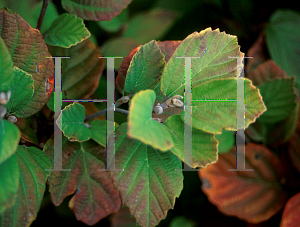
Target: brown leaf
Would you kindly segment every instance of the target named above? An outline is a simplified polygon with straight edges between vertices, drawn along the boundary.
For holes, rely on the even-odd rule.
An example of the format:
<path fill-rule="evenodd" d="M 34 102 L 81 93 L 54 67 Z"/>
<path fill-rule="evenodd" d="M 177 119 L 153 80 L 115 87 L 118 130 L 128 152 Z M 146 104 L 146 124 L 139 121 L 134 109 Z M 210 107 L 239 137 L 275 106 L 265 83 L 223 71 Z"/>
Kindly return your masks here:
<path fill-rule="evenodd" d="M 220 211 L 228 215 L 233 215 L 252 223 L 258 223 L 267 220 L 279 211 L 285 203 L 287 195 L 282 189 L 282 185 L 285 181 L 282 165 L 276 155 L 265 147 L 261 145 L 251 143 L 246 145 L 245 150 L 245 169 L 254 169 L 254 171 L 228 171 L 228 169 L 236 169 L 236 152 L 234 148 L 230 152 L 219 155 L 219 160 L 215 163 L 199 171 L 199 175 L 202 181 L 202 189 L 213 204 L 217 205 Z"/>
<path fill-rule="evenodd" d="M 136 224 L 136 220 L 130 213 L 130 212 L 129 208 L 125 207 L 122 207 L 117 213 L 113 214 L 110 218 L 111 227 L 137 227 L 140 226 Z"/>
<path fill-rule="evenodd" d="M 300 192 L 299 192 L 291 198 L 288 201 L 284 209 L 283 213 L 280 227 L 299 227 L 300 225 Z"/>
<path fill-rule="evenodd" d="M 34 82 L 34 95 L 25 108 L 18 114 L 23 118 L 29 116 L 39 111 L 48 100 L 52 92 L 52 87 L 54 80 L 54 66 L 53 61 L 50 57 L 47 47 L 39 30 L 33 28 L 21 17 L 17 14 L 11 14 L 1 8 L 0 13 L 0 34 L 9 50 L 13 60 L 14 65 L 32 75 Z M 51 86 L 45 86 L 49 82 Z M 51 88 L 47 91 L 47 87 Z"/>
<path fill-rule="evenodd" d="M 103 71 L 106 60 L 98 58 L 102 55 L 95 44 L 94 44 L 88 39 L 70 48 L 63 48 L 59 47 L 49 46 L 49 50 L 53 56 L 69 56 L 72 58 L 62 59 L 62 90 L 66 92 L 67 99 L 82 99 L 86 98 L 90 95 L 97 89 L 99 82 L 100 77 Z"/>
<path fill-rule="evenodd" d="M 71 169 L 71 171 L 52 171 L 48 179 L 49 189 L 53 203 L 57 206 L 61 204 L 64 199 L 69 195 L 74 194 L 69 203 L 69 207 L 73 210 L 77 219 L 89 225 L 93 225 L 106 216 L 119 210 L 121 203 L 119 192 L 114 189 L 111 179 L 106 171 L 99 171 L 99 169 L 105 169 L 105 153 L 106 149 L 95 142 L 91 140 L 81 143 L 68 141 L 64 136 L 63 140 L 62 151 L 62 165 L 64 169 Z M 53 163 L 53 140 L 51 139 L 46 143 L 44 150 Z"/>
<path fill-rule="evenodd" d="M 38 141 L 36 133 L 31 127 L 27 119 L 23 118 L 17 118 L 17 122 L 15 124 L 20 130 L 21 134 L 21 138 L 25 140 L 35 144 L 38 145 Z"/>
<path fill-rule="evenodd" d="M 123 93 L 123 89 L 125 85 L 126 77 L 128 69 L 130 65 L 132 59 L 135 54 L 140 48 L 142 46 L 138 46 L 138 47 L 132 50 L 127 57 L 124 58 L 124 60 L 119 69 L 117 78 L 116 79 L 116 89 L 121 93 Z M 177 47 L 181 44 L 181 41 L 157 41 L 157 43 L 160 49 L 165 56 L 165 60 L 166 62 L 167 63 L 175 51 Z"/>

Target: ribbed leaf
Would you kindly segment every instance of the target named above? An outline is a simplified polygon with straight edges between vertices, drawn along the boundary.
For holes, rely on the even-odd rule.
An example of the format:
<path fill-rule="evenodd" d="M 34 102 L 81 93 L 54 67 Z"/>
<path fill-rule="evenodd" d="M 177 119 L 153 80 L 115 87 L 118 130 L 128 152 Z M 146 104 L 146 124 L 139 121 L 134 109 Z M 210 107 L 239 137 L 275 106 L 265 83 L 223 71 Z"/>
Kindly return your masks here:
<path fill-rule="evenodd" d="M 233 77 L 237 77 L 237 69 L 240 73 L 242 64 L 240 60 L 238 65 L 237 63 L 237 59 L 232 57 L 242 57 L 245 55 L 240 52 L 240 48 L 237 42 L 237 37 L 221 32 L 217 29 L 212 31 L 211 28 L 207 28 L 199 33 L 195 32 L 184 39 L 171 58 L 166 67 L 163 74 L 161 84 L 161 89 L 166 96 L 183 95 L 184 91 L 184 85 L 185 63 L 184 59 L 180 59 L 176 57 L 199 57 L 201 58 L 192 59 L 192 82 L 193 88 L 207 81 L 214 79 L 219 79 Z"/>
<path fill-rule="evenodd" d="M 64 134 L 68 139 L 72 139 L 81 142 L 85 141 L 90 139 L 92 135 L 90 129 L 84 124 L 85 112 L 85 107 L 77 103 L 73 103 L 73 104 L 66 106 L 62 111 L 62 112 L 57 120 L 57 123 L 59 127 Z"/>
<path fill-rule="evenodd" d="M 198 86 L 193 89 L 193 100 L 201 100 L 199 101 L 192 101 L 192 126 L 207 132 L 217 134 L 221 133 L 223 128 L 224 129 L 232 131 L 236 131 L 237 127 L 237 115 L 236 117 L 237 109 L 237 80 L 244 80 L 245 116 L 245 127 L 247 128 L 250 123 L 254 122 L 256 118 L 266 110 L 264 103 L 258 89 L 255 88 L 250 80 L 239 78 L 240 79 L 231 78 L 229 79 L 218 79 L 206 82 Z M 181 114 L 181 118 L 184 119 L 184 110 Z"/>
<path fill-rule="evenodd" d="M 227 215 L 233 215 L 252 223 L 258 223 L 267 220 L 281 209 L 286 202 L 287 194 L 283 191 L 282 186 L 285 180 L 284 171 L 279 159 L 270 150 L 263 146 L 250 143 L 245 146 L 245 169 L 252 169 L 255 171 L 228 171 L 228 169 L 236 169 L 236 152 L 235 148 L 228 153 L 219 155 L 218 161 L 214 164 L 210 165 L 206 168 L 199 171 L 199 175 L 202 181 L 202 189 L 212 203 L 218 206 L 218 209 Z"/>
<path fill-rule="evenodd" d="M 154 148 L 159 149 L 162 151 L 166 151 L 173 147 L 174 145 L 173 141 L 167 129 L 160 123 L 152 119 L 152 112 L 153 106 L 155 99 L 155 91 L 147 89 L 139 92 L 132 98 L 129 109 L 130 112 L 128 118 L 128 130 L 127 135 L 131 138 L 137 139 L 148 145 L 150 145 Z"/>
<path fill-rule="evenodd" d="M 25 140 L 35 144 L 38 145 L 39 141 L 38 143 L 37 135 L 33 128 L 31 126 L 29 122 L 26 118 L 19 118 L 18 117 L 17 122 L 14 123 L 19 129 L 21 133 L 21 138 Z"/>
<path fill-rule="evenodd" d="M 50 45 L 64 47 L 64 48 L 68 48 L 77 44 L 88 38 L 91 34 L 85 26 L 82 19 L 77 17 L 74 15 L 65 13 L 60 16 L 53 22 L 51 26 L 44 35 L 44 39 L 46 43 Z"/>
<path fill-rule="evenodd" d="M 27 73 L 21 69 L 15 66 L 14 68 L 14 72 L 15 74 L 11 89 L 12 94 L 10 99 L 6 106 L 8 114 L 9 113 L 21 118 L 22 115 L 22 110 L 27 106 L 31 99 L 34 93 L 34 81 L 31 75 Z"/>
<path fill-rule="evenodd" d="M 106 171 L 99 171 L 99 169 L 105 169 L 105 157 L 106 149 L 91 140 L 83 143 L 73 142 L 69 142 L 64 136 L 62 144 L 62 164 L 64 169 L 71 169 L 71 171 L 53 171 L 48 179 L 50 192 L 52 201 L 56 206 L 60 205 L 67 196 L 74 194 L 69 203 L 69 206 L 73 211 L 77 219 L 89 225 L 93 225 L 106 216 L 119 210 L 121 203 L 119 192 L 114 189 L 111 179 Z M 45 144 L 44 151 L 53 162 L 54 143 L 52 138 Z"/>
<path fill-rule="evenodd" d="M 6 92 L 11 90 L 11 86 L 13 82 L 14 76 L 13 66 L 13 62 L 8 49 L 7 48 L 5 43 L 1 36 L 0 37 L 0 76 L 1 74 L 0 81 L 0 92 Z"/>
<path fill-rule="evenodd" d="M 50 161 L 44 153 L 40 150 L 34 147 L 30 147 L 18 146 L 17 152 L 16 154 L 19 167 L 20 180 L 20 184 L 19 184 L 16 202 L 13 207 L 5 211 L 0 217 L 0 227 L 24 227 L 29 226 L 35 219 L 40 208 L 41 203 L 43 198 L 46 187 L 46 180 L 49 174 L 45 169 L 50 169 L 51 165 Z"/>
<path fill-rule="evenodd" d="M 40 110 L 48 100 L 52 92 L 52 88 L 54 81 L 54 67 L 53 60 L 49 58 L 45 58 L 50 56 L 46 45 L 41 34 L 38 30 L 31 28 L 29 24 L 17 14 L 10 14 L 4 10 L 0 10 L 0 35 L 3 39 L 12 57 L 15 66 L 16 66 L 32 76 L 34 80 L 34 86 L 35 90 L 32 98 L 29 102 L 19 113 L 18 116 L 24 118 L 33 114 Z M 46 86 L 48 84 L 51 86 Z"/>
<path fill-rule="evenodd" d="M 164 124 L 170 133 L 174 143 L 174 146 L 170 150 L 183 161 L 189 165 L 194 168 L 199 167 L 205 167 L 209 164 L 213 163 L 217 161 L 218 141 L 215 139 L 213 134 L 210 134 L 194 128 L 192 130 L 192 157 L 188 157 L 190 159 L 192 158 L 192 164 L 184 160 L 184 123 L 181 119 L 179 115 L 175 115 L 168 118 Z"/>
<path fill-rule="evenodd" d="M 116 131 L 115 136 L 115 169 L 124 169 L 124 171 L 111 171 L 110 173 L 113 179 L 114 186 L 120 191 L 121 197 L 123 204 L 129 207 L 131 213 L 136 219 L 138 224 L 144 227 L 156 226 L 160 221 L 162 219 L 166 217 L 168 210 L 174 208 L 175 198 L 179 196 L 183 187 L 183 175 L 181 171 L 175 171 L 175 169 L 182 169 L 181 162 L 172 152 L 168 151 L 163 153 L 137 140 L 130 139 L 126 136 L 127 132 L 127 123 L 123 123 Z"/>
<path fill-rule="evenodd" d="M 149 89 L 154 89 L 158 85 L 166 63 L 164 59 L 164 56 L 160 50 L 155 40 L 150 42 L 140 47 L 140 48 L 134 56 L 129 67 L 125 83 L 124 92 L 127 95 L 131 95 L 136 93 L 142 90 Z"/>
<path fill-rule="evenodd" d="M 70 13 L 74 14 L 86 20 L 92 20 L 96 21 L 105 20 L 110 20 L 119 14 L 120 14 L 123 9 L 127 7 L 127 5 L 133 0 L 62 0 L 62 5 L 64 9 Z"/>

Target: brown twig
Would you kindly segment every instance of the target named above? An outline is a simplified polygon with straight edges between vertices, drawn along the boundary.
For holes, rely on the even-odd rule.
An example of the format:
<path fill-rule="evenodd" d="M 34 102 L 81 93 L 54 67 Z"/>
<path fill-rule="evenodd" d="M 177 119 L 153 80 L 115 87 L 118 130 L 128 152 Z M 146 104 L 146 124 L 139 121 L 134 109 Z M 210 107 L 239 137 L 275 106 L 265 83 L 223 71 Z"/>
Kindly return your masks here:
<path fill-rule="evenodd" d="M 40 30 L 42 25 L 43 21 L 46 11 L 47 8 L 51 0 L 44 0 L 43 3 L 42 9 L 41 10 L 40 15 L 38 20 L 37 29 Z"/>

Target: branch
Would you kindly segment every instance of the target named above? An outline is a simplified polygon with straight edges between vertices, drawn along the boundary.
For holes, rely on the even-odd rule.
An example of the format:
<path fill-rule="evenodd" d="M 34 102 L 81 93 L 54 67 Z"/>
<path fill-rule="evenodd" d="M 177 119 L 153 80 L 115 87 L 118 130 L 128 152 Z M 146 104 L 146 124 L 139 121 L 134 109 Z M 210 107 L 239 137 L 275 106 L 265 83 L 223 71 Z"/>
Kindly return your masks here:
<path fill-rule="evenodd" d="M 118 108 L 116 108 L 123 104 L 128 102 L 130 100 L 128 96 L 123 96 L 125 97 L 122 97 L 116 101 L 115 107 L 115 111 L 118 112 L 129 115 L 129 111 Z M 114 111 L 114 106 L 112 106 L 108 108 L 100 111 L 98 112 L 85 117 L 84 121 L 90 120 L 102 115 L 106 114 L 107 111 Z"/>
<path fill-rule="evenodd" d="M 50 3 L 51 0 L 44 0 L 43 3 L 39 18 L 38 20 L 37 29 L 40 30 L 42 25 L 43 21 L 46 11 L 47 8 L 49 3 Z"/>

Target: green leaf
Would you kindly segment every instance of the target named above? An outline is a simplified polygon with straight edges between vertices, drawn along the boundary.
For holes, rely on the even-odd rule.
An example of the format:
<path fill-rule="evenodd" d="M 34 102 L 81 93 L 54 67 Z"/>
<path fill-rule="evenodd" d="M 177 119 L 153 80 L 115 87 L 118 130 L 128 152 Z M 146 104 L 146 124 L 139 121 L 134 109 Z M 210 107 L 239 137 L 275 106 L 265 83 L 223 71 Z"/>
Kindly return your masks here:
<path fill-rule="evenodd" d="M 9 122 L 10 121 L 0 119 L 0 163 L 4 162 L 7 159 L 13 155 L 16 151 L 20 138 L 20 132 L 17 126 Z"/>
<path fill-rule="evenodd" d="M 29 119 L 23 118 L 19 118 L 18 117 L 17 122 L 14 123 L 19 129 L 21 133 L 21 138 L 26 140 L 37 145 L 39 144 L 39 142 L 37 138 L 37 135 L 35 131 L 31 126 L 28 120 Z"/>
<path fill-rule="evenodd" d="M 7 112 L 14 115 L 18 117 L 21 117 L 23 113 L 22 110 L 26 107 L 28 103 L 31 99 L 34 93 L 34 81 L 31 75 L 27 73 L 21 69 L 15 66 L 14 69 L 15 76 L 14 77 L 14 81 L 13 81 L 11 90 L 12 94 L 10 99 L 8 103 L 6 104 Z"/>
<path fill-rule="evenodd" d="M 127 74 L 125 83 L 124 94 L 129 95 L 134 94 L 142 90 L 149 89 L 155 89 L 159 83 L 162 74 L 166 63 L 164 59 L 164 56 L 160 50 L 155 40 L 150 42 L 140 47 L 140 48 L 134 56 L 130 64 Z"/>
<path fill-rule="evenodd" d="M 126 136 L 127 132 L 127 123 L 123 123 L 116 131 L 115 136 L 115 169 L 124 169 L 124 171 L 110 171 L 115 188 L 120 191 L 121 198 L 124 205 L 128 206 L 132 215 L 136 218 L 138 224 L 144 227 L 156 226 L 160 221 L 162 219 L 166 217 L 168 210 L 173 208 L 175 203 L 175 198 L 179 196 L 183 188 L 183 176 L 182 171 L 177 171 L 174 169 L 182 169 L 181 161 L 169 151 L 163 153 L 137 140 L 130 139 Z"/>
<path fill-rule="evenodd" d="M 227 152 L 231 149 L 234 144 L 235 140 L 233 132 L 228 131 L 224 130 L 223 129 L 222 134 L 216 134 L 215 137 L 219 142 L 218 149 L 218 154 L 222 154 Z"/>
<path fill-rule="evenodd" d="M 62 112 L 57 120 L 57 123 L 59 127 L 64 134 L 68 139 L 72 139 L 81 142 L 88 140 L 91 138 L 91 132 L 89 128 L 84 124 L 85 112 L 85 107 L 77 103 L 73 103 L 73 104 L 66 106 L 62 111 Z"/>
<path fill-rule="evenodd" d="M 299 47 L 300 31 L 299 27 L 300 21 L 300 13 L 290 10 L 278 9 L 272 14 L 268 24 L 265 29 L 266 43 L 271 57 L 282 69 L 286 71 L 289 76 L 296 76 L 296 82 L 298 87 L 298 91 L 300 91 L 300 73 L 299 75 L 300 67 L 298 61 L 300 54 L 300 45 Z"/>
<path fill-rule="evenodd" d="M 38 30 L 33 28 L 22 18 L 17 14 L 11 14 L 0 8 L 0 35 L 4 41 L 12 57 L 14 65 L 18 67 L 33 77 L 35 90 L 32 98 L 29 102 L 19 113 L 19 117 L 25 118 L 39 111 L 47 102 L 52 92 L 52 88 L 54 81 L 54 68 L 53 59 L 49 58 L 50 54 L 42 36 Z"/>
<path fill-rule="evenodd" d="M 209 164 L 213 163 L 217 161 L 218 141 L 215 139 L 213 134 L 210 134 L 194 128 L 192 130 L 192 164 L 186 161 L 184 162 L 194 168 L 199 167 L 205 167 Z M 174 143 L 174 147 L 170 149 L 173 153 L 183 161 L 184 161 L 184 122 L 181 120 L 180 115 L 174 115 L 169 117 L 164 124 L 169 131 Z M 188 158 L 191 159 L 191 157 Z"/>
<path fill-rule="evenodd" d="M 40 150 L 35 147 L 18 146 L 16 155 L 19 167 L 20 183 L 18 189 L 17 195 L 16 202 L 13 207 L 7 210 L 0 216 L 0 220 L 1 226 L 10 227 L 29 226 L 35 219 L 40 208 L 41 203 L 43 198 L 46 187 L 46 180 L 49 174 L 45 169 L 50 169 L 51 165 L 50 161 L 44 153 Z"/>
<path fill-rule="evenodd" d="M 171 222 L 169 226 L 170 227 L 195 227 L 196 225 L 197 224 L 192 221 L 188 219 L 183 216 L 178 216 L 180 217 L 175 217 Z"/>
<path fill-rule="evenodd" d="M 155 99 L 155 91 L 147 89 L 139 92 L 132 98 L 129 109 L 128 124 L 128 131 L 127 135 L 131 138 L 137 139 L 146 144 L 151 146 L 156 149 L 160 149 L 162 151 L 166 151 L 173 147 L 174 145 L 172 138 L 167 129 L 160 123 L 152 119 L 152 112 L 153 106 Z"/>
<path fill-rule="evenodd" d="M 19 185 L 19 168 L 16 155 L 14 154 L 4 161 L 0 163 L 0 185 L 1 183 L 0 192 L 0 221 L 1 219 L 1 213 L 7 209 L 13 206 L 16 200 L 17 192 Z"/>
<path fill-rule="evenodd" d="M 123 9 L 127 7 L 127 5 L 133 0 L 124 0 L 120 1 L 116 0 L 107 0 L 103 1 L 95 0 L 62 0 L 62 5 L 65 10 L 82 18 L 85 20 L 91 20 L 95 21 L 106 20 L 110 20 L 120 14 Z"/>
<path fill-rule="evenodd" d="M 230 131 L 237 131 L 237 104 L 236 100 L 237 96 L 237 80 L 244 80 L 245 108 L 245 128 L 247 128 L 250 123 L 254 122 L 256 118 L 266 110 L 264 103 L 258 89 L 253 86 L 251 81 L 248 79 L 238 78 L 240 79 L 233 78 L 228 79 L 218 79 L 206 82 L 194 88 L 193 89 L 193 100 L 200 100 L 198 101 L 192 101 L 192 126 L 207 132 L 215 134 L 220 134 L 223 128 Z M 184 119 L 184 110 L 181 114 L 181 118 Z"/>
<path fill-rule="evenodd" d="M 7 47 L 4 41 L 0 35 L 0 76 L 1 74 L 0 81 L 0 92 L 6 92 L 11 90 L 11 86 L 13 82 L 14 76 L 13 66 L 13 62 L 11 56 Z"/>
<path fill-rule="evenodd" d="M 263 100 L 268 110 L 260 116 L 260 120 L 269 123 L 275 123 L 280 121 L 284 119 L 290 115 L 291 111 L 295 108 L 297 101 L 297 95 L 294 89 L 295 79 L 293 76 L 292 78 L 282 79 L 276 79 L 265 83 L 259 86 L 260 92 L 263 98 Z"/>
<path fill-rule="evenodd" d="M 91 36 L 90 32 L 88 30 L 85 26 L 83 20 L 74 15 L 65 13 L 61 15 L 54 21 L 49 29 L 44 35 L 44 39 L 46 43 L 50 45 L 64 47 L 64 48 L 68 48 L 77 44 L 81 42 Z"/>
<path fill-rule="evenodd" d="M 130 37 L 136 40 L 138 43 L 143 44 L 148 42 L 153 39 L 156 40 L 162 38 L 166 33 L 173 25 L 178 14 L 175 11 L 156 9 L 145 13 L 141 13 L 132 18 L 128 23 L 128 27 L 123 36 L 124 37 Z"/>
<path fill-rule="evenodd" d="M 81 143 L 68 141 L 65 137 L 63 137 L 62 144 L 62 167 L 65 169 L 71 169 L 71 171 L 52 171 L 48 179 L 50 195 L 54 205 L 59 206 L 67 196 L 72 195 L 69 206 L 73 211 L 77 219 L 89 225 L 95 225 L 98 221 L 112 213 L 117 212 L 120 208 L 121 202 L 119 192 L 115 190 L 108 172 L 104 171 L 99 171 L 99 169 L 105 169 L 106 162 L 105 159 L 106 149 L 95 142 L 91 140 Z M 45 145 L 44 150 L 51 161 L 54 161 L 54 142 L 52 138 Z"/>
<path fill-rule="evenodd" d="M 129 13 L 127 9 L 124 9 L 121 14 L 120 13 L 117 17 L 113 18 L 109 21 L 102 21 L 98 22 L 98 25 L 103 29 L 108 32 L 115 32 L 119 31 L 124 24 L 128 19 L 129 15 Z"/>
<path fill-rule="evenodd" d="M 91 129 L 91 138 L 101 145 L 105 147 L 106 147 L 106 143 L 107 125 L 107 121 L 101 120 L 93 120 L 90 125 L 91 126 L 90 131 Z"/>
<path fill-rule="evenodd" d="M 237 68 L 240 74 L 242 63 L 239 59 L 239 64 L 237 64 L 237 59 L 232 57 L 242 57 L 245 55 L 240 52 L 240 48 L 237 42 L 237 37 L 221 32 L 217 29 L 212 31 L 210 27 L 198 33 L 199 32 L 195 32 L 184 39 L 180 45 L 176 50 L 166 66 L 162 78 L 161 85 L 161 89 L 165 95 L 170 97 L 174 95 L 183 95 L 184 93 L 185 59 L 180 59 L 176 57 L 201 57 L 192 59 L 192 82 L 193 88 L 207 81 L 214 79 L 220 79 L 224 78 L 237 77 Z"/>
<path fill-rule="evenodd" d="M 48 48 L 52 56 L 70 56 L 70 59 L 62 59 L 62 86 L 63 96 L 65 95 L 66 99 L 84 99 L 90 96 L 95 91 L 98 86 L 99 80 L 102 74 L 104 67 L 105 60 L 100 58 L 101 54 L 98 47 L 89 40 L 91 39 L 88 39 L 70 48 L 64 48 L 52 46 Z"/>

